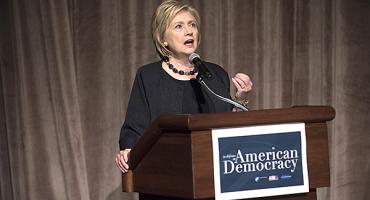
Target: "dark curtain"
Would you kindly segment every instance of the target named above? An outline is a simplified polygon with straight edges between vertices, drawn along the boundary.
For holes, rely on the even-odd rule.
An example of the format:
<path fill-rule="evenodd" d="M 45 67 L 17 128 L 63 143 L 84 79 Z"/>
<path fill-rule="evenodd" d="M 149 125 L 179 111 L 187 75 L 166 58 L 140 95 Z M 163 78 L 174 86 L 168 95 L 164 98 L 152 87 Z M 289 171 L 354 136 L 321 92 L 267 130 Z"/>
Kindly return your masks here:
<path fill-rule="evenodd" d="M 118 139 L 120 127 L 124 119 L 127 102 L 135 72 L 141 65 L 158 60 L 150 34 L 150 22 L 152 13 L 160 1 L 86 0 L 2 0 L 0 6 L 1 53 L 0 90 L 0 199 L 136 199 L 136 194 L 125 194 L 121 192 L 121 177 L 113 159 L 118 150 Z M 369 185 L 370 175 L 370 88 L 370 2 L 357 0 L 212 0 L 197 1 L 191 3 L 200 11 L 202 39 L 199 53 L 203 59 L 222 65 L 231 76 L 237 72 L 250 74 L 254 83 L 254 89 L 250 96 L 250 104 L 253 109 L 289 107 L 293 105 L 332 105 L 338 113 L 330 125 L 331 187 L 320 189 L 318 193 L 319 199 L 341 200 L 354 199 L 370 199 Z"/>

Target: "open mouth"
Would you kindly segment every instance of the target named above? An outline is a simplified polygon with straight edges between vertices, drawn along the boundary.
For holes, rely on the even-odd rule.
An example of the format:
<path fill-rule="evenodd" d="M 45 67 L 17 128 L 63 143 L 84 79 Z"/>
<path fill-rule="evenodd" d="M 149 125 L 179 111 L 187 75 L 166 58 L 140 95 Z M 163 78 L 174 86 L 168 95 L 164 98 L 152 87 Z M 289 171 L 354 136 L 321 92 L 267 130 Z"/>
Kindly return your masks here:
<path fill-rule="evenodd" d="M 185 41 L 184 44 L 185 45 L 189 46 L 187 45 L 193 45 L 194 44 L 194 40 L 193 39 L 189 39 Z"/>

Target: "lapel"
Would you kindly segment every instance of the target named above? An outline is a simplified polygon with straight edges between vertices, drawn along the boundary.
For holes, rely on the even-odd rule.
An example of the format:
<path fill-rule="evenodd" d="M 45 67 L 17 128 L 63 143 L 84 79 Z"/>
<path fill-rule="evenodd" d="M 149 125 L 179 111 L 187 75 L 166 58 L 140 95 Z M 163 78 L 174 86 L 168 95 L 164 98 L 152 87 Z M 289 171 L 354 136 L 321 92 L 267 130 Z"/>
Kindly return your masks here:
<path fill-rule="evenodd" d="M 176 84 L 176 82 L 170 80 L 170 77 L 163 73 L 167 73 L 163 70 L 162 71 L 159 84 L 159 88 L 161 88 L 159 91 L 159 96 L 160 102 L 159 102 L 161 109 L 160 109 L 162 113 L 179 114 L 182 112 L 182 104 L 183 92 L 183 88 L 180 84 Z"/>

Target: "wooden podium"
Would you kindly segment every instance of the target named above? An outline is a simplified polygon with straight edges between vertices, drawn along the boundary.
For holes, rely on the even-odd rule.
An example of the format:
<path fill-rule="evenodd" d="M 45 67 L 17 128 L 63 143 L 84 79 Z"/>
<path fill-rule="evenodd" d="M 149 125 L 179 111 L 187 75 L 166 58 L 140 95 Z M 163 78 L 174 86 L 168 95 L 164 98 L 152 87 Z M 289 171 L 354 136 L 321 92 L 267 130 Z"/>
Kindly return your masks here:
<path fill-rule="evenodd" d="M 302 122 L 306 124 L 307 155 L 310 193 L 262 198 L 263 199 L 316 199 L 316 188 L 330 186 L 330 178 L 328 145 L 327 122 L 335 118 L 335 110 L 330 106 L 297 106 L 292 108 L 259 110 L 244 112 L 236 112 L 186 115 L 164 115 L 155 120 L 132 150 L 130 156 L 130 171 L 123 175 L 123 192 L 136 192 L 181 198 L 196 199 L 214 198 L 213 162 L 211 130 L 218 128 L 247 127 L 245 126 Z"/>

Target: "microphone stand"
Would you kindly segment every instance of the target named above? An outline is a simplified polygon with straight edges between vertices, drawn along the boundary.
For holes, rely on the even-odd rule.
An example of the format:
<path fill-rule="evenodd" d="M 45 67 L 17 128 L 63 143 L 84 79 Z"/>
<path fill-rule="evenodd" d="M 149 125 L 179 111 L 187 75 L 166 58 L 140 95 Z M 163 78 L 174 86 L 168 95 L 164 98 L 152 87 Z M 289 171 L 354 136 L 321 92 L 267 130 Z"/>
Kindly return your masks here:
<path fill-rule="evenodd" d="M 199 72 L 198 75 L 196 77 L 197 81 L 203 86 L 207 89 L 208 92 L 215 96 L 220 100 L 233 105 L 237 108 L 238 108 L 244 111 L 249 111 L 249 109 L 241 104 L 237 102 L 227 98 L 221 96 L 216 93 L 211 89 L 208 86 L 204 81 L 203 79 L 203 75 L 199 75 L 201 74 Z"/>

